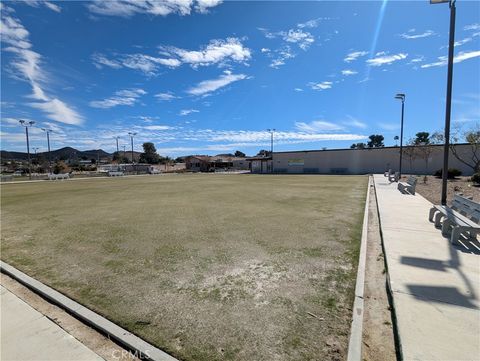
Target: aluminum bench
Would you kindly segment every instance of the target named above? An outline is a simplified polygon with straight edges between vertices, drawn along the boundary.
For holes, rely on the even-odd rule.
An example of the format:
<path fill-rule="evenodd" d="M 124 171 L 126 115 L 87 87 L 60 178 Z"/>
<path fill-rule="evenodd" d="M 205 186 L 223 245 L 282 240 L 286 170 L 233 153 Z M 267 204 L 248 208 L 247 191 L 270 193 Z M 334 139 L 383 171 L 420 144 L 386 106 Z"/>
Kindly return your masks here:
<path fill-rule="evenodd" d="M 475 239 L 478 233 L 480 233 L 480 204 L 464 197 L 459 195 L 455 195 L 451 207 L 440 205 L 435 205 L 430 209 L 429 216 L 429 221 L 434 223 L 436 227 L 442 229 L 442 234 L 446 237 L 450 235 L 451 244 L 458 244 L 459 239 L 462 234 L 468 238 Z"/>
<path fill-rule="evenodd" d="M 415 176 L 412 175 L 408 177 L 407 182 L 399 182 L 397 187 L 399 191 L 403 193 L 407 193 L 413 195 L 415 195 L 415 191 L 416 187 L 417 179 Z"/>

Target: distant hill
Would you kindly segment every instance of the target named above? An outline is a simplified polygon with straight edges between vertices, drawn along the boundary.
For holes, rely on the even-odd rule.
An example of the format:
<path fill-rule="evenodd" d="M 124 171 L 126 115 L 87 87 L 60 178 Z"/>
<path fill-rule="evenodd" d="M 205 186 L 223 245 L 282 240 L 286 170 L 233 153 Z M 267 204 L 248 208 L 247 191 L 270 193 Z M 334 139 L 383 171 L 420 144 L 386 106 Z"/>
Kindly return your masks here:
<path fill-rule="evenodd" d="M 111 158 L 113 154 L 106 152 L 101 149 L 97 150 L 91 150 L 81 151 L 71 147 L 66 147 L 50 151 L 51 159 L 54 160 L 58 159 L 61 160 L 88 159 L 107 158 Z M 2 160 L 27 160 L 28 156 L 26 152 L 14 152 L 1 150 L 0 152 L 0 156 Z M 46 158 L 48 157 L 48 152 L 40 152 L 36 155 Z M 35 153 L 31 152 L 30 154 L 32 158 Z"/>

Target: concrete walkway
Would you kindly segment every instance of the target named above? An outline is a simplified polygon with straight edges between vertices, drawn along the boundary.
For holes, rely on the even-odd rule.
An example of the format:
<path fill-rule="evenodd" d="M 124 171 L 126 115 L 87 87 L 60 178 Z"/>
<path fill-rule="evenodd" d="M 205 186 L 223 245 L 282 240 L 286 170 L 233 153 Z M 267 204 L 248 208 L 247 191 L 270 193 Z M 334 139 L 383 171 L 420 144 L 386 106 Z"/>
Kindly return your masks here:
<path fill-rule="evenodd" d="M 466 246 L 451 246 L 449 242 L 433 224 L 428 221 L 428 213 L 432 204 L 420 195 L 406 195 L 399 192 L 396 183 L 391 183 L 382 175 L 374 175 L 375 185 L 390 286 L 392 292 L 401 352 L 404 360 L 480 360 L 480 245 L 463 242 Z"/>
<path fill-rule="evenodd" d="M 2 286 L 0 286 L 0 298 L 1 308 L 0 313 L 1 321 L 0 350 L 1 348 L 0 358 L 2 361 L 19 360 L 47 360 L 75 361 L 79 360 L 86 361 L 104 360 L 56 324 L 23 301 Z"/>

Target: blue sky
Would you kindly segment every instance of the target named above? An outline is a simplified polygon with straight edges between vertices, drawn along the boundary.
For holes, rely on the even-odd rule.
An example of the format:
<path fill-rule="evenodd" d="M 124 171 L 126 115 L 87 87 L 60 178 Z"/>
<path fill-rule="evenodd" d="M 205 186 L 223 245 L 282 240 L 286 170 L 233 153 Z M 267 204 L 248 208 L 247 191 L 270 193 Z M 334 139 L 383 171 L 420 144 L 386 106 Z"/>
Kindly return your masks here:
<path fill-rule="evenodd" d="M 129 145 L 128 132 L 136 132 L 135 149 L 140 151 L 142 142 L 153 141 L 161 155 L 214 154 L 241 150 L 251 155 L 270 146 L 268 128 L 275 128 L 275 150 L 343 148 L 365 140 L 371 134 L 383 134 L 387 145 L 395 145 L 394 136 L 399 135 L 400 104 L 393 96 L 398 92 L 406 93 L 405 114 L 405 141 L 417 132 L 442 130 L 445 115 L 446 65 L 449 17 L 448 4 L 430 5 L 428 1 L 259 2 L 202 0 L 75 2 L 31 1 L 2 3 L 1 124 L 1 149 L 25 150 L 24 129 L 19 126 L 18 119 L 34 120 L 37 124 L 31 130 L 31 146 L 46 150 L 44 128 L 52 129 L 52 148 L 70 147 L 115 151 L 115 137 L 120 136 L 120 147 Z M 472 128 L 480 120 L 480 2 L 458 0 L 453 95 L 453 119 L 455 127 Z"/>

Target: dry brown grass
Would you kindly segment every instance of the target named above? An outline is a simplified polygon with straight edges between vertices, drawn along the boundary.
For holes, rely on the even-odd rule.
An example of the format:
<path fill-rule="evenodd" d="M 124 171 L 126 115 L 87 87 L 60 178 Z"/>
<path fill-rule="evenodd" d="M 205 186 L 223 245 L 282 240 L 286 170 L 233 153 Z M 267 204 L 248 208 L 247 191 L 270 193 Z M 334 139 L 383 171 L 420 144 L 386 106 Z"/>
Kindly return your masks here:
<path fill-rule="evenodd" d="M 332 360 L 344 358 L 347 345 L 367 177 L 359 176 L 305 176 L 205 175 L 171 175 L 2 185 L 2 259 L 100 313 L 162 349 L 183 360 Z"/>

